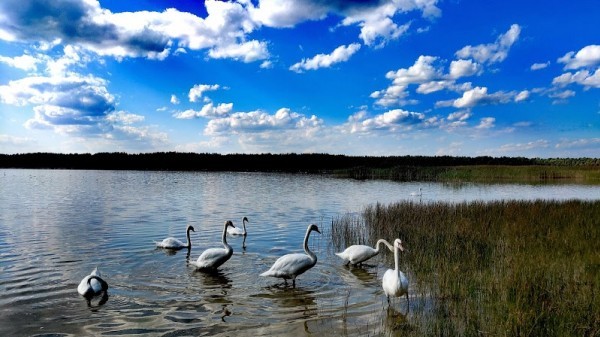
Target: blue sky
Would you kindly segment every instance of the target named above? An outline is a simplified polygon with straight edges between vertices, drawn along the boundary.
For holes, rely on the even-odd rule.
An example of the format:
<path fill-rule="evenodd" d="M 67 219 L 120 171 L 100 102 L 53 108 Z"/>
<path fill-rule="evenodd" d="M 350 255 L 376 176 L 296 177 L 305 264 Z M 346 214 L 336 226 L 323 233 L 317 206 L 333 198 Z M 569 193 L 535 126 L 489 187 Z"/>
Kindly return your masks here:
<path fill-rule="evenodd" d="M 355 155 L 432 155 L 558 157 L 600 157 L 600 7 L 595 0 L 570 1 L 382 0 L 325 1 L 321 0 L 155 1 L 86 0 L 3 0 L 0 4 L 0 153 L 47 152 L 73 153 L 170 151 L 222 153 L 325 153 Z"/>

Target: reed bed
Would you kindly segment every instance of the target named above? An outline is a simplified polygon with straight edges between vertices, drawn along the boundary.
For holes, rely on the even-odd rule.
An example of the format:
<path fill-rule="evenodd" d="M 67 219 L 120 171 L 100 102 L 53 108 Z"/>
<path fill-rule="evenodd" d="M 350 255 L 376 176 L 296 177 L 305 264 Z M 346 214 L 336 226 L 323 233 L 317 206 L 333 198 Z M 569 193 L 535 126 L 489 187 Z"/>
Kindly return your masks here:
<path fill-rule="evenodd" d="M 600 214 L 600 201 L 498 201 L 494 202 L 474 202 L 454 204 L 440 202 L 425 204 L 413 202 L 404 202 L 388 205 L 377 204 L 366 207 L 361 215 L 346 215 L 332 220 L 332 240 L 336 250 L 356 242 L 372 244 L 379 238 L 401 238 L 408 252 L 402 255 L 402 269 L 409 274 L 411 303 L 408 319 L 382 328 L 388 335 L 419 336 L 424 335 L 449 336 L 600 336 Z M 385 253 L 386 264 L 393 267 L 393 254 Z"/>
<path fill-rule="evenodd" d="M 595 185 L 600 183 L 600 168 L 596 166 L 521 165 L 517 166 L 503 165 L 472 165 L 470 166 L 399 166 L 388 168 L 357 167 L 350 169 L 336 171 L 335 175 L 339 177 L 350 178 L 362 180 L 367 179 L 385 179 L 397 181 L 425 181 L 448 182 L 474 182 L 497 183 L 527 183 L 531 184 L 556 183 L 567 183 L 590 184 Z"/>

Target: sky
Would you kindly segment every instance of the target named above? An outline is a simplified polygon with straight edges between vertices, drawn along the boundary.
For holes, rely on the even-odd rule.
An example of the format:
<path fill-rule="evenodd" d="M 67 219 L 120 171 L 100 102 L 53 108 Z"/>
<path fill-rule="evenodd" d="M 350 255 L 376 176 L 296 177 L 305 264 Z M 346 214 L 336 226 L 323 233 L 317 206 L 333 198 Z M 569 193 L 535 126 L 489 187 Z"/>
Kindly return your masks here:
<path fill-rule="evenodd" d="M 169 151 L 209 153 L 320 153 L 381 156 L 402 155 L 448 156 L 600 157 L 600 7 L 596 0 L 561 1 L 399 0 L 275 0 L 197 1 L 135 0 L 1 0 L 0 5 L 0 153 L 56 152 L 67 153 L 129 152 L 137 153 Z"/>

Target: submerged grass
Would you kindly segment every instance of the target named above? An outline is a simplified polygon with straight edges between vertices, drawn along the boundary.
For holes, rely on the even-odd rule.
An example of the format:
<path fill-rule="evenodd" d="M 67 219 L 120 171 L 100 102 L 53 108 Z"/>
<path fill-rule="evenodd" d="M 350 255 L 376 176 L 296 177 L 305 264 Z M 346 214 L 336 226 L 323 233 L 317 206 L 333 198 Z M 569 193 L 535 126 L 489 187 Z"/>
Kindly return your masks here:
<path fill-rule="evenodd" d="M 408 202 L 385 205 L 378 204 L 366 207 L 362 215 L 346 215 L 332 221 L 332 239 L 336 249 L 355 243 L 371 244 L 379 238 L 401 238 L 409 252 L 402 255 L 402 268 L 408 273 L 410 280 L 412 329 L 408 331 L 386 331 L 389 335 L 484 336 L 600 336 L 600 232 L 600 201 L 499 201 L 452 204 L 439 202 L 427 204 Z M 388 265 L 393 265 L 393 255 L 387 254 Z"/>

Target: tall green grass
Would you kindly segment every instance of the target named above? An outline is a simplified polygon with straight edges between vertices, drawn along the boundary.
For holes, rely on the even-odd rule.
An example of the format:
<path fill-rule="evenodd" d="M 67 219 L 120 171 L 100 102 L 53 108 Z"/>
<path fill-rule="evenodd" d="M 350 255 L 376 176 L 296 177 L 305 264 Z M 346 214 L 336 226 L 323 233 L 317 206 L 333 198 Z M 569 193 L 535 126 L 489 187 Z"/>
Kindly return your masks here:
<path fill-rule="evenodd" d="M 334 247 L 339 248 L 359 242 L 371 243 L 380 238 L 392 239 L 401 238 L 408 252 L 402 255 L 402 268 L 410 277 L 411 314 L 406 322 L 387 329 L 390 335 L 482 336 L 600 336 L 600 201 L 499 201 L 452 204 L 439 202 L 428 204 L 405 202 L 388 205 L 378 204 L 366 207 L 360 216 L 347 215 L 332 221 L 332 236 Z M 393 265 L 393 254 L 386 254 L 387 265 Z"/>

